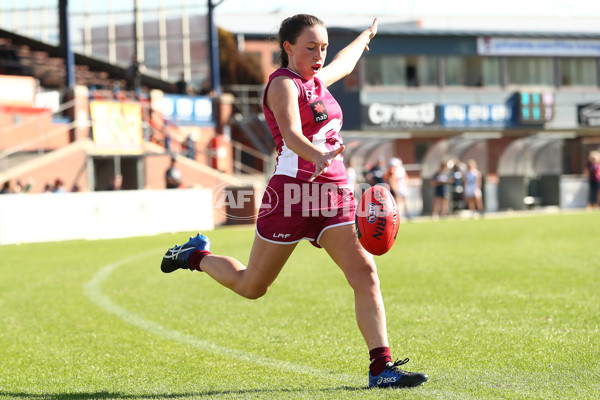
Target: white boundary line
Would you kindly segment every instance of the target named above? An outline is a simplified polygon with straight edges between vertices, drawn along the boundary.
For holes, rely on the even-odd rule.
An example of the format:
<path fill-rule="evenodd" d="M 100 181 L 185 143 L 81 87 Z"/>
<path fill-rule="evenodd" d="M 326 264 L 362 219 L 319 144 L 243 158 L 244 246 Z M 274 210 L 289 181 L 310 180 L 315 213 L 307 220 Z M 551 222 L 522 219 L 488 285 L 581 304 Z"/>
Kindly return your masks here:
<path fill-rule="evenodd" d="M 229 348 L 189 335 L 183 334 L 175 330 L 167 328 L 155 322 L 146 319 L 116 304 L 102 292 L 102 283 L 107 280 L 114 271 L 124 265 L 157 253 L 153 251 L 142 253 L 122 259 L 104 266 L 94 275 L 92 279 L 83 285 L 84 292 L 90 301 L 108 313 L 116 316 L 128 324 L 135 326 L 147 332 L 175 342 L 194 347 L 206 352 L 215 354 L 260 365 L 289 371 L 295 373 L 322 377 L 326 376 L 337 381 L 341 384 L 351 385 L 366 384 L 366 379 L 362 379 L 355 375 L 331 373 L 323 370 L 304 365 L 268 358 L 242 351 Z"/>

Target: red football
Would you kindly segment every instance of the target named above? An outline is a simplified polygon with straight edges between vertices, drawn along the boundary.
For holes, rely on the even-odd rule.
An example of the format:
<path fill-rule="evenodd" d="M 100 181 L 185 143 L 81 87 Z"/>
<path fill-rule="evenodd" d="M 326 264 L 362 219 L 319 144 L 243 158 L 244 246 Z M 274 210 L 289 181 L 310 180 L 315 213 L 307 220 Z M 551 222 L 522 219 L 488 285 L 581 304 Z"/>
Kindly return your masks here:
<path fill-rule="evenodd" d="M 399 215 L 397 205 L 389 190 L 383 186 L 372 186 L 362 194 L 356 213 L 355 225 L 358 238 L 363 247 L 370 253 L 374 255 L 383 255 L 391 248 L 395 240 L 399 226 Z"/>

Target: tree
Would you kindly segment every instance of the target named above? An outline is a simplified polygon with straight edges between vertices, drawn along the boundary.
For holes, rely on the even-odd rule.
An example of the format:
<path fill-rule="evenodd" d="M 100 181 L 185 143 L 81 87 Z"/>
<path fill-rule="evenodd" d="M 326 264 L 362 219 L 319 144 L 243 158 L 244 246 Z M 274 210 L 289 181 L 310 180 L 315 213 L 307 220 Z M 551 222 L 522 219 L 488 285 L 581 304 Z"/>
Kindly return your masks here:
<path fill-rule="evenodd" d="M 219 51 L 219 58 L 221 85 L 240 84 L 264 84 L 262 67 L 260 62 L 260 58 L 251 54 L 239 53 L 236 41 L 234 35 L 230 32 L 220 28 L 218 29 Z"/>

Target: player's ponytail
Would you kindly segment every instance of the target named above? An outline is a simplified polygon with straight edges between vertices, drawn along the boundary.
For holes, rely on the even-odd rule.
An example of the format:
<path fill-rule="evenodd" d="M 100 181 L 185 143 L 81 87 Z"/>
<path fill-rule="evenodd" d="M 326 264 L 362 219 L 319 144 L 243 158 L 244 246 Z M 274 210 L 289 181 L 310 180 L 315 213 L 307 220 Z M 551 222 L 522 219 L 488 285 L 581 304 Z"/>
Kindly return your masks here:
<path fill-rule="evenodd" d="M 288 42 L 294 45 L 298 37 L 306 27 L 318 25 L 325 27 L 324 22 L 318 18 L 314 16 L 306 14 L 298 14 L 284 19 L 280 27 L 278 37 L 279 37 L 280 57 L 280 61 L 281 67 L 285 68 L 288 66 L 289 62 L 288 56 L 284 48 L 284 42 Z"/>

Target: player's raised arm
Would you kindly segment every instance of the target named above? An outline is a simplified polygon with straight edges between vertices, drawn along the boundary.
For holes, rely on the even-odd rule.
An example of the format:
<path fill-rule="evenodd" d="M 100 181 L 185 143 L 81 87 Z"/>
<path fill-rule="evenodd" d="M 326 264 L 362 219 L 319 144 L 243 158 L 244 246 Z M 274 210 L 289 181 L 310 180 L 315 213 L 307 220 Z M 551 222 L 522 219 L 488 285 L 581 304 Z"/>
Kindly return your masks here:
<path fill-rule="evenodd" d="M 377 33 L 378 21 L 376 17 L 371 26 L 364 31 L 353 41 L 336 55 L 330 64 L 323 68 L 319 73 L 319 78 L 325 82 L 327 86 L 332 84 L 350 74 L 356 65 L 364 50 L 369 51 L 369 44 L 371 40 Z"/>

